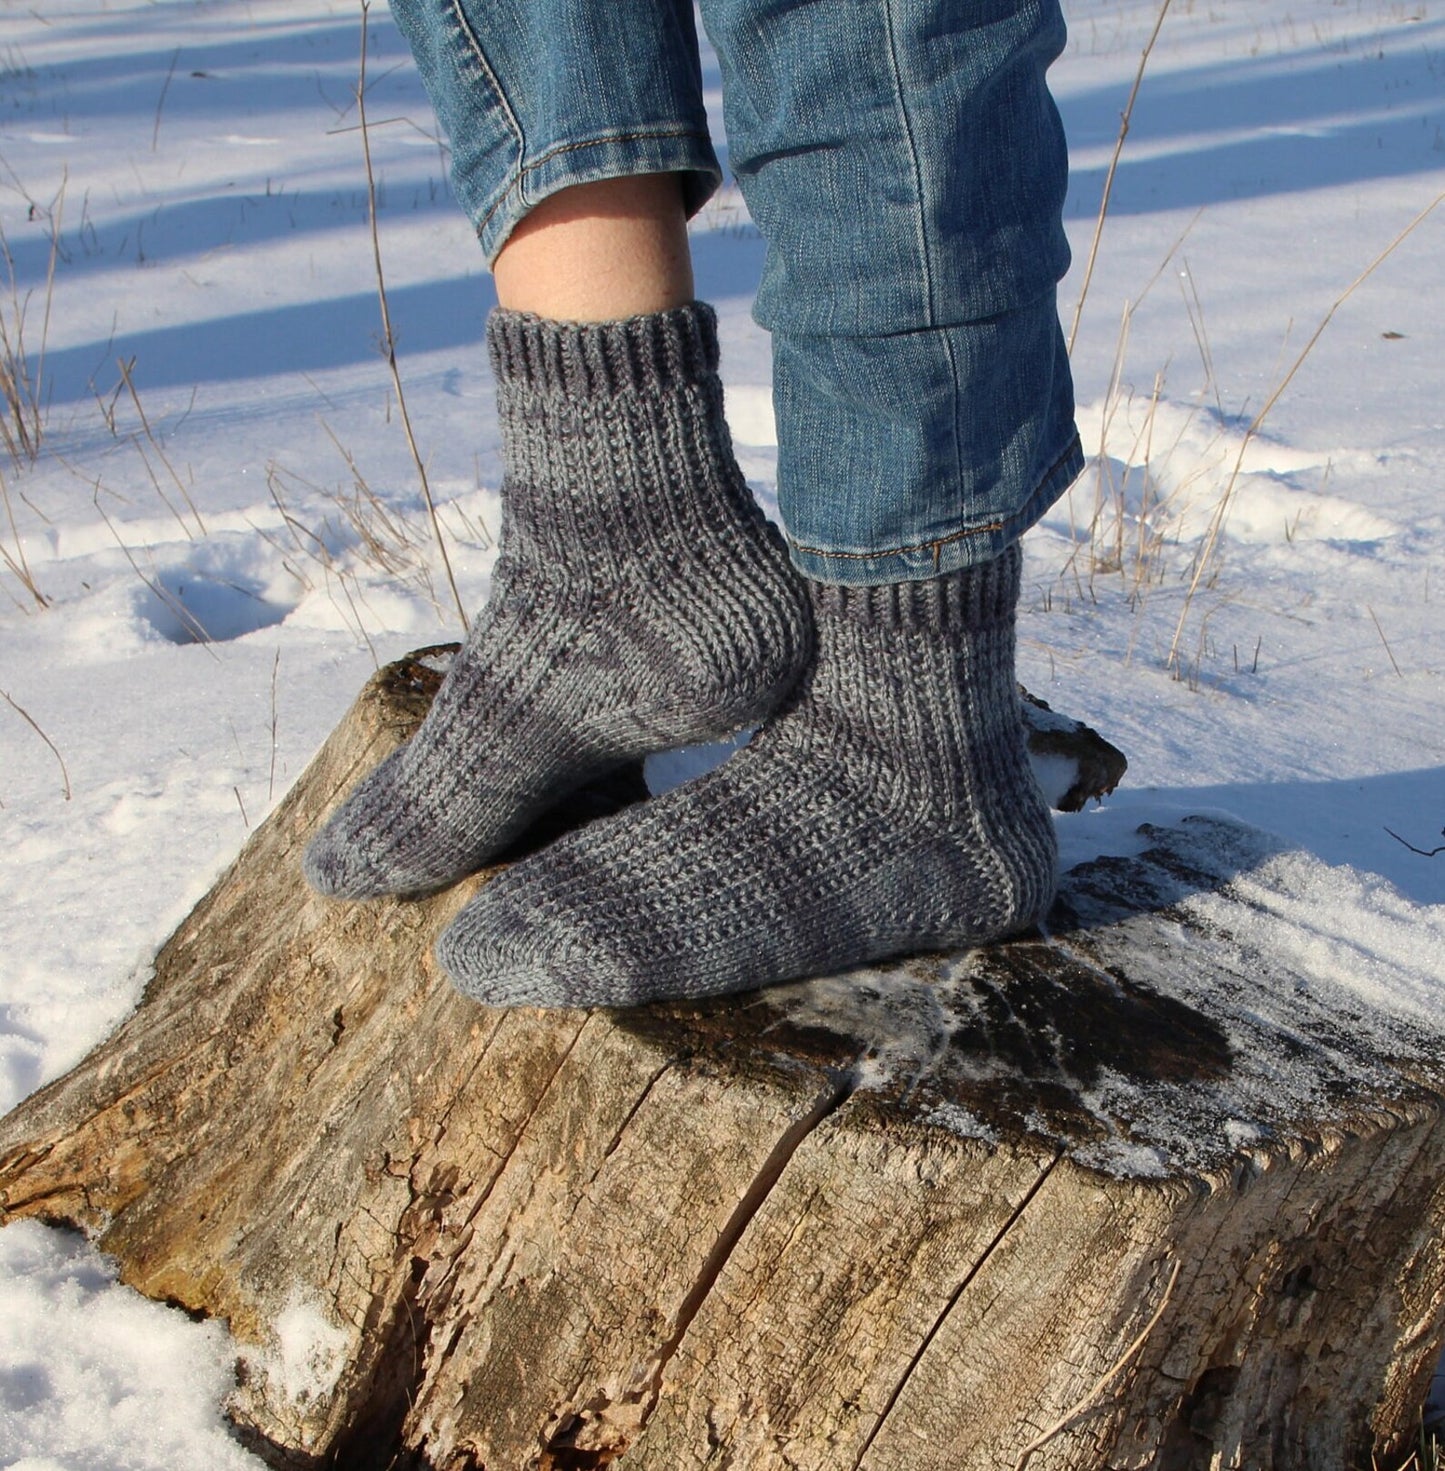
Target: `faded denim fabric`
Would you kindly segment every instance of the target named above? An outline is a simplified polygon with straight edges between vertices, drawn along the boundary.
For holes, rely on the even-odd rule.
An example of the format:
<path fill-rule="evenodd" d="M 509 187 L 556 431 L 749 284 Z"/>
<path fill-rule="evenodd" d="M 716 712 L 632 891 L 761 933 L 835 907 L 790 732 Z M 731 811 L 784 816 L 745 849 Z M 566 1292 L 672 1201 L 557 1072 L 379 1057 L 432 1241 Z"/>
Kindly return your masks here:
<path fill-rule="evenodd" d="M 391 0 L 391 13 L 410 44 L 436 113 L 451 142 L 453 191 L 474 225 L 488 261 L 493 261 L 516 223 L 545 196 L 572 185 L 625 175 L 671 172 L 682 174 L 692 213 L 715 191 L 723 176 L 708 133 L 692 0 Z"/>
<path fill-rule="evenodd" d="M 700 10 L 721 65 L 730 164 L 768 248 L 754 315 L 773 335 L 779 503 L 795 563 L 820 581 L 872 584 L 933 576 L 996 557 L 1046 511 L 1083 467 L 1054 290 L 1070 259 L 1060 219 L 1068 168 L 1062 129 L 1044 75 L 1065 42 L 1059 0 L 702 0 Z M 692 8 L 681 0 L 391 0 L 452 143 L 454 187 L 491 259 L 532 204 L 566 185 L 624 174 L 679 171 L 694 211 L 721 179 L 706 127 Z"/>

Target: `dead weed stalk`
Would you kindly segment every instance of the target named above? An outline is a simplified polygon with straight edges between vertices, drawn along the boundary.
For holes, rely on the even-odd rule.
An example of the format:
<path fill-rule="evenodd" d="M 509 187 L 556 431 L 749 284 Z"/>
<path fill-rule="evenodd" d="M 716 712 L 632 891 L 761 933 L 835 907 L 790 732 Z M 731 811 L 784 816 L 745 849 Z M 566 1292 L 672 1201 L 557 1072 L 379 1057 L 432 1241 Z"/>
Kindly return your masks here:
<path fill-rule="evenodd" d="M 142 568 L 134 553 L 121 536 L 120 532 L 100 502 L 100 484 L 96 482 L 92 503 L 135 574 L 161 605 L 168 610 L 191 641 L 204 646 L 214 659 L 219 657 L 211 646 L 213 641 L 209 632 L 182 600 L 168 588 L 153 566 L 150 575 Z"/>
<path fill-rule="evenodd" d="M 1211 576 L 1223 532 L 1249 449 L 1271 413 L 1311 354 L 1338 311 L 1375 272 L 1445 200 L 1443 191 L 1414 217 L 1356 277 L 1334 301 L 1251 421 L 1240 440 L 1229 476 L 1215 506 L 1207 529 L 1193 559 L 1191 576 L 1166 659 L 1166 667 L 1175 667 L 1195 596 Z"/>
<path fill-rule="evenodd" d="M 1445 1444 L 1439 1437 L 1440 1425 L 1430 1426 L 1425 1424 L 1423 1416 L 1418 1431 L 1418 1441 L 1403 1462 L 1390 1461 L 1391 1471 L 1445 1471 Z M 1373 1471 L 1387 1471 L 1377 1457 L 1372 1457 Z"/>
<path fill-rule="evenodd" d="M 468 627 L 468 619 L 458 590 L 424 462 L 415 440 L 398 365 L 379 242 L 376 187 L 369 140 L 365 101 L 367 68 L 369 0 L 361 0 L 361 33 L 360 58 L 356 97 L 366 175 L 370 232 L 382 323 L 382 347 L 391 375 L 403 428 L 418 475 L 422 495 L 450 590 L 464 633 Z"/>
<path fill-rule="evenodd" d="M 117 363 L 124 387 L 128 392 L 140 422 L 144 437 L 160 460 L 194 521 L 202 539 L 209 534 L 191 493 L 190 488 L 178 473 L 152 429 L 134 382 L 133 373 L 136 360 L 133 356 L 130 360 L 118 359 Z M 188 539 L 194 539 L 179 512 L 164 491 L 139 438 L 133 440 L 157 494 L 185 533 Z"/>
<path fill-rule="evenodd" d="M 1154 466 L 1178 464 L 1182 439 L 1196 423 L 1198 410 L 1192 409 L 1172 433 L 1162 427 L 1159 417 L 1169 365 L 1156 371 L 1141 416 L 1137 412 L 1140 396 L 1128 383 L 1127 362 L 1133 317 L 1183 246 L 1199 216 L 1198 211 L 1160 262 L 1138 295 L 1123 306 L 1094 456 L 1094 503 L 1088 522 L 1082 528 L 1073 520 L 1074 500 L 1069 496 L 1073 550 L 1060 575 L 1073 578 L 1078 594 L 1094 599 L 1096 577 L 1116 573 L 1124 578 L 1130 600 L 1139 601 L 1166 576 L 1165 548 L 1176 538 L 1175 528 L 1191 501 L 1208 467 L 1202 463 L 1170 484 L 1160 478 Z M 1186 301 L 1205 372 L 1205 392 L 1218 396 L 1201 304 Z M 1081 564 L 1087 567 L 1087 589 Z"/>
<path fill-rule="evenodd" d="M 58 748 L 34 718 L 5 691 L 0 689 L 0 697 L 28 724 L 54 755 L 61 770 L 64 800 L 69 801 L 72 796 L 72 789 L 65 761 Z"/>
<path fill-rule="evenodd" d="M 388 583 L 408 586 L 426 599 L 442 620 L 447 616 L 432 580 L 426 531 L 384 504 L 371 487 L 352 455 L 323 420 L 322 425 L 350 472 L 350 483 L 331 487 L 321 485 L 272 461 L 265 467 L 268 492 L 281 521 L 281 533 L 252 524 L 256 532 L 280 554 L 286 570 L 307 592 L 323 586 L 349 627 L 373 650 L 363 613 L 366 601 L 365 569 L 381 575 Z M 321 497 L 331 508 L 309 525 L 292 507 L 299 491 Z"/>
<path fill-rule="evenodd" d="M 31 331 L 33 291 L 21 292 L 9 239 L 0 225 L 0 257 L 6 277 L 0 285 L 0 426 L 0 441 L 14 466 L 33 462 L 39 455 L 45 420 L 45 358 L 54 289 L 55 270 L 60 251 L 60 237 L 67 178 L 63 173 L 61 185 L 49 209 L 42 209 L 32 202 L 30 208 L 32 219 L 44 218 L 50 240 L 38 333 Z"/>
<path fill-rule="evenodd" d="M 1143 49 L 1133 83 L 1121 117 L 1121 123 L 1107 172 L 1083 279 L 1068 338 L 1068 352 L 1072 354 L 1098 254 L 1102 232 L 1110 203 L 1115 175 L 1131 124 L 1132 114 L 1149 60 L 1172 0 L 1162 0 L 1152 31 Z"/>
<path fill-rule="evenodd" d="M 40 591 L 27 559 L 22 538 L 15 519 L 9 487 L 4 475 L 0 471 L 0 501 L 3 505 L 13 550 L 0 544 L 0 556 L 9 572 L 20 584 L 35 606 L 42 609 L 50 606 L 49 599 Z M 20 607 L 29 607 L 24 601 L 16 599 Z"/>

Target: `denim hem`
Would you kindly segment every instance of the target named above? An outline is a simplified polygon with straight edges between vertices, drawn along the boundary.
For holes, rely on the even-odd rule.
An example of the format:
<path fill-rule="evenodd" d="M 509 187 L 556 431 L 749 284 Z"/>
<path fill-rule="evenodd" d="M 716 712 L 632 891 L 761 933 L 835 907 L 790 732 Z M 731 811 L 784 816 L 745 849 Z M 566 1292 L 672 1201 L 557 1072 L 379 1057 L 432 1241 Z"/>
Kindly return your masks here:
<path fill-rule="evenodd" d="M 664 129 L 631 131 L 557 144 L 539 157 L 521 165 L 488 207 L 473 214 L 474 229 L 488 261 L 491 265 L 520 220 L 543 199 L 570 186 L 621 177 L 675 172 L 682 178 L 687 215 L 691 218 L 707 201 L 722 183 L 722 172 L 708 134 L 695 129 Z"/>
<path fill-rule="evenodd" d="M 994 560 L 1036 523 L 1082 472 L 1085 460 L 1078 434 L 1052 464 L 1021 508 L 1010 516 L 974 526 L 960 526 L 941 536 L 912 545 L 876 551 L 829 549 L 803 545 L 788 536 L 791 560 L 803 575 L 820 582 L 860 586 L 923 580 Z"/>

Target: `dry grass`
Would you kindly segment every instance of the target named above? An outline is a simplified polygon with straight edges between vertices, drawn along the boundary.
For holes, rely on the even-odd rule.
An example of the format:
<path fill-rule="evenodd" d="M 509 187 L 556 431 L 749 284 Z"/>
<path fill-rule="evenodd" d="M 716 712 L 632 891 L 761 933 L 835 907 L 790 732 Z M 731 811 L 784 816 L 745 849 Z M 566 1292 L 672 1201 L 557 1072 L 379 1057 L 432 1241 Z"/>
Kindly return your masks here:
<path fill-rule="evenodd" d="M 1388 1467 L 1375 1460 L 1374 1471 L 1445 1471 L 1445 1442 L 1440 1439 L 1438 1433 L 1439 1427 L 1427 1427 L 1422 1421 L 1418 1434 L 1418 1442 L 1404 1461 L 1390 1463 Z"/>
<path fill-rule="evenodd" d="M 54 755 L 61 772 L 64 800 L 71 801 L 72 789 L 66 763 L 58 748 L 34 718 L 5 691 L 0 689 L 0 698 L 27 724 Z"/>
<path fill-rule="evenodd" d="M 5 274 L 0 286 L 0 441 L 14 466 L 34 462 L 40 452 L 45 420 L 45 361 L 66 186 L 65 176 L 52 204 L 44 209 L 31 201 L 31 217 L 45 220 L 50 244 L 44 288 L 37 308 L 33 291 L 21 292 L 8 236 L 0 225 L 0 262 Z"/>
<path fill-rule="evenodd" d="M 1222 487 L 1212 478 L 1204 461 L 1183 475 L 1171 470 L 1172 489 L 1163 488 L 1153 467 L 1176 459 L 1179 442 L 1190 423 L 1174 434 L 1172 443 L 1160 441 L 1157 422 L 1169 365 L 1154 372 L 1141 419 L 1136 411 L 1139 395 L 1128 384 L 1125 368 L 1132 317 L 1193 229 L 1193 220 L 1134 300 L 1125 303 L 1095 457 L 1095 495 L 1087 524 L 1070 526 L 1075 547 L 1061 575 L 1073 579 L 1078 594 L 1093 601 L 1097 576 L 1120 576 L 1137 611 L 1151 587 L 1165 583 L 1178 559 L 1164 555 L 1177 541 L 1176 527 L 1201 493 L 1210 496 L 1205 530 L 1188 552 L 1183 594 L 1163 663 L 1177 677 L 1195 686 L 1208 644 L 1208 622 L 1216 608 L 1200 614 L 1194 606 L 1200 594 L 1217 588 L 1221 572 L 1222 540 L 1249 450 L 1339 310 L 1445 200 L 1445 193 L 1432 200 L 1335 299 L 1294 359 L 1283 372 L 1237 442 Z M 1172 1 L 1162 0 L 1141 53 L 1107 172 L 1067 345 L 1072 354 L 1098 256 L 1117 170 L 1148 65 Z M 1204 371 L 1204 389 L 1198 401 L 1212 401 L 1222 423 L 1226 418 L 1216 376 L 1203 305 L 1185 261 L 1181 279 L 1185 309 Z M 1222 428 L 1210 441 L 1222 440 Z"/>
<path fill-rule="evenodd" d="M 1175 528 L 1195 493 L 1203 487 L 1207 470 L 1202 464 L 1166 489 L 1153 468 L 1177 457 L 1180 439 L 1190 429 L 1193 415 L 1170 435 L 1162 431 L 1157 419 L 1167 380 L 1168 365 L 1154 372 L 1141 419 L 1136 412 L 1138 395 L 1128 384 L 1126 369 L 1130 331 L 1135 313 L 1181 249 L 1199 217 L 1198 211 L 1135 297 L 1124 304 L 1095 455 L 1094 502 L 1087 522 L 1082 528 L 1074 519 L 1074 498 L 1070 492 L 1071 538 L 1076 546 L 1060 576 L 1072 579 L 1079 597 L 1096 602 L 1096 578 L 1117 575 L 1123 579 L 1131 602 L 1139 609 L 1151 587 L 1164 582 L 1170 569 L 1166 550 L 1176 542 Z M 1069 352 L 1073 351 L 1094 272 L 1118 167 L 1148 65 L 1172 1 L 1161 0 L 1150 34 L 1143 46 L 1105 179 L 1081 287 L 1068 337 Z M 1186 264 L 1183 275 L 1190 285 L 1184 302 L 1205 371 L 1206 391 L 1219 401 L 1203 307 Z"/>
<path fill-rule="evenodd" d="M 0 471 L 0 504 L 3 508 L 11 546 L 0 545 L 0 558 L 8 571 L 24 591 L 26 599 L 15 599 L 17 604 L 28 611 L 49 606 L 49 600 L 41 591 L 30 568 L 19 529 L 14 514 L 10 490 L 4 474 Z"/>
<path fill-rule="evenodd" d="M 135 359 L 117 360 L 122 382 L 129 395 L 140 423 L 145 441 L 163 465 L 168 477 L 191 516 L 201 537 L 207 536 L 207 529 L 193 498 L 190 487 L 178 473 L 152 429 L 134 382 Z M 134 442 L 156 493 L 189 539 L 193 539 L 191 530 L 165 491 L 140 438 L 135 438 Z M 113 411 L 109 418 L 111 430 L 115 432 Z"/>
<path fill-rule="evenodd" d="M 1202 307 L 1186 260 L 1180 273 L 1185 302 L 1204 374 L 1203 385 L 1182 417 L 1166 393 L 1170 364 L 1155 370 L 1147 390 L 1136 389 L 1128 364 L 1132 324 L 1138 311 L 1181 252 L 1199 216 L 1197 212 L 1135 296 L 1122 309 L 1097 442 L 1091 445 L 1093 503 L 1082 526 L 1076 516 L 1076 487 L 1068 497 L 1074 550 L 1061 572 L 1081 598 L 1096 602 L 1096 579 L 1120 576 L 1131 602 L 1140 608 L 1152 588 L 1166 583 L 1173 567 L 1169 553 L 1178 543 L 1178 529 L 1201 496 L 1210 494 L 1209 473 L 1217 457 L 1210 452 L 1224 443 L 1224 413 L 1210 426 L 1199 405 L 1220 399 Z M 1186 451 L 1181 441 L 1191 433 L 1204 443 Z M 1173 422 L 1168 428 L 1160 414 L 1167 402 Z M 1181 472 L 1179 467 L 1192 453 L 1194 462 Z"/>
<path fill-rule="evenodd" d="M 1425 221 L 1445 199 L 1444 192 L 1434 198 L 1370 263 L 1333 302 L 1294 360 L 1283 374 L 1247 427 L 1241 439 L 1230 474 L 1211 516 L 1208 528 L 1194 556 L 1192 573 L 1170 646 L 1166 662 L 1170 668 L 1176 667 L 1194 599 L 1201 586 L 1212 574 L 1211 570 L 1219 552 L 1220 542 L 1248 451 L 1276 406 L 1340 309 L 1353 295 Z"/>
<path fill-rule="evenodd" d="M 1169 365 L 1153 373 L 1151 386 L 1143 395 L 1132 386 L 1127 364 L 1131 326 L 1135 313 L 1181 248 L 1194 222 L 1177 240 L 1137 297 L 1124 305 L 1094 458 L 1094 500 L 1087 522 L 1070 527 L 1075 547 L 1060 576 L 1073 580 L 1079 595 L 1094 601 L 1097 577 L 1120 576 L 1137 612 L 1151 591 L 1178 575 L 1184 588 L 1163 662 L 1175 677 L 1197 687 L 1200 666 L 1208 650 L 1208 622 L 1219 606 L 1200 612 L 1198 598 L 1220 587 L 1224 533 L 1251 447 L 1340 309 L 1445 200 L 1443 193 L 1426 205 L 1338 295 L 1225 455 L 1223 479 L 1215 473 L 1219 459 L 1209 451 L 1225 447 L 1225 415 L 1202 303 L 1185 261 L 1181 279 L 1185 310 L 1204 375 L 1203 385 L 1182 423 L 1165 433 L 1160 422 Z M 1215 424 L 1189 452 L 1180 445 L 1184 435 L 1203 426 L 1203 403 L 1213 403 L 1218 414 Z M 1201 508 L 1205 515 L 1204 531 L 1187 548 L 1179 543 L 1179 526 Z M 1192 451 L 1195 463 L 1180 473 L 1179 462 Z M 1170 467 L 1163 481 L 1156 467 Z"/>
<path fill-rule="evenodd" d="M 1077 337 L 1084 304 L 1088 294 L 1098 254 L 1104 224 L 1108 214 L 1117 168 L 1130 127 L 1134 108 L 1152 52 L 1171 4 L 1171 0 L 1162 0 L 1151 33 L 1142 51 L 1137 71 L 1121 119 L 1121 123 L 1107 172 L 1082 284 L 1068 338 L 1068 350 L 1072 352 Z"/>
<path fill-rule="evenodd" d="M 1199 495 L 1207 494 L 1211 457 L 1195 449 L 1193 466 L 1180 473 L 1177 467 L 1187 456 L 1182 444 L 1185 435 L 1202 427 L 1197 407 L 1166 428 L 1160 413 L 1166 401 L 1167 368 L 1158 370 L 1143 394 L 1128 384 L 1125 366 L 1130 321 L 1137 303 L 1126 304 L 1096 445 L 1092 446 L 1094 497 L 1087 523 L 1073 528 L 1075 548 L 1062 572 L 1093 599 L 1096 578 L 1121 576 L 1130 599 L 1141 604 L 1151 588 L 1165 583 L 1170 573 L 1169 549 L 1177 544 L 1177 529 Z M 1207 446 L 1222 441 L 1224 430 L 1218 424 L 1207 430 Z"/>
<path fill-rule="evenodd" d="M 322 425 L 348 472 L 347 480 L 333 486 L 323 485 L 272 461 L 265 467 L 268 492 L 281 521 L 281 529 L 253 526 L 257 534 L 279 553 L 284 568 L 304 591 L 325 590 L 347 625 L 376 655 L 367 627 L 367 585 L 378 581 L 412 591 L 431 605 L 440 623 L 446 624 L 455 612 L 439 595 L 431 566 L 436 547 L 429 527 L 387 505 L 372 488 L 350 450 L 323 420 Z M 458 539 L 484 548 L 491 543 L 485 528 L 472 521 L 456 506 L 447 509 Z M 320 498 L 328 508 L 318 517 L 297 510 L 298 501 Z"/>
<path fill-rule="evenodd" d="M 383 331 L 382 344 L 391 375 L 401 421 L 417 473 L 432 532 L 463 632 L 467 632 L 468 620 L 456 582 L 425 465 L 414 436 L 398 365 L 382 261 L 377 220 L 377 194 L 371 155 L 366 110 L 366 90 L 369 0 L 361 0 L 360 57 L 356 97 L 366 176 L 370 235 Z"/>
<path fill-rule="evenodd" d="M 93 496 L 93 503 L 98 514 L 137 577 L 157 600 L 176 620 L 178 626 L 190 641 L 206 647 L 214 659 L 216 653 L 208 647 L 213 642 L 210 633 L 183 601 L 170 590 L 154 565 L 153 556 L 148 549 L 142 548 L 139 554 L 151 563 L 149 574 L 100 502 L 101 487 L 97 481 Z"/>

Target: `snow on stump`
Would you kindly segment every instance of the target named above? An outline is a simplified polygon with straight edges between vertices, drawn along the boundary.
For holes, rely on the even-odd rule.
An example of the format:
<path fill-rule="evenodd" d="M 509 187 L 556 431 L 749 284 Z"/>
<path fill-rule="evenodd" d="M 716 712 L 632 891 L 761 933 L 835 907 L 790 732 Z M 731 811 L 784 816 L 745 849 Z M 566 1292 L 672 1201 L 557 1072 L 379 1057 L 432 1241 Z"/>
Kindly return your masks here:
<path fill-rule="evenodd" d="M 298 875 L 302 844 L 343 790 L 415 727 L 438 677 L 417 655 L 379 673 L 295 788 L 164 948 L 138 1012 L 83 1064 L 0 1120 L 0 1214 L 80 1226 L 144 1294 L 229 1321 L 241 1354 L 232 1414 L 246 1439 L 281 1467 L 590 1468 L 913 1471 L 1019 1468 L 1359 1468 L 1400 1449 L 1418 1412 L 1445 1333 L 1445 1047 L 1400 974 L 1332 927 L 1331 872 L 1235 826 L 1201 819 L 1141 834 L 1138 856 L 1093 861 L 1068 875 L 1049 938 L 890 965 L 711 1003 L 627 1012 L 488 1011 L 454 993 L 429 957 L 432 939 L 486 875 L 424 902 L 348 905 L 312 897 Z M 583 815 L 637 795 L 624 785 L 580 800 Z"/>

